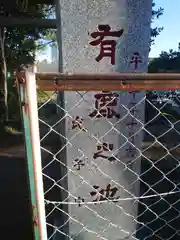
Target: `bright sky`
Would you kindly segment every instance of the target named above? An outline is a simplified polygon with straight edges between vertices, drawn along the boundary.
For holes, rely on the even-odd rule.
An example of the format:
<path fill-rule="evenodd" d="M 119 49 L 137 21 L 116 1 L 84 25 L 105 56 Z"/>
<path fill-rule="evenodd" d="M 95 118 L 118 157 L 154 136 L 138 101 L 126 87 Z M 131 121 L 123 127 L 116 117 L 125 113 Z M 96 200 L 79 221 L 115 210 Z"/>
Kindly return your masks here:
<path fill-rule="evenodd" d="M 160 7 L 164 8 L 164 13 L 160 18 L 155 20 L 153 24 L 153 26 L 161 27 L 163 25 L 164 29 L 161 33 L 155 40 L 155 44 L 152 48 L 150 53 L 150 57 L 154 57 L 158 56 L 161 52 L 162 51 L 169 51 L 169 49 L 173 49 L 174 50 L 178 48 L 178 44 L 180 41 L 180 0 L 155 0 L 156 5 L 156 9 Z M 45 58 L 50 58 L 51 54 L 49 48 L 48 50 L 44 55 L 38 56 L 38 59 L 41 60 Z"/>
<path fill-rule="evenodd" d="M 178 44 L 180 41 L 180 0 L 155 0 L 156 6 L 157 8 L 161 7 L 164 8 L 164 13 L 159 19 L 154 21 L 156 22 L 152 25 L 161 27 L 163 25 L 164 29 L 161 33 L 155 40 L 155 44 L 152 48 L 151 52 L 150 53 L 150 57 L 154 57 L 158 56 L 161 51 L 167 51 L 170 49 L 177 50 L 178 46 Z"/>

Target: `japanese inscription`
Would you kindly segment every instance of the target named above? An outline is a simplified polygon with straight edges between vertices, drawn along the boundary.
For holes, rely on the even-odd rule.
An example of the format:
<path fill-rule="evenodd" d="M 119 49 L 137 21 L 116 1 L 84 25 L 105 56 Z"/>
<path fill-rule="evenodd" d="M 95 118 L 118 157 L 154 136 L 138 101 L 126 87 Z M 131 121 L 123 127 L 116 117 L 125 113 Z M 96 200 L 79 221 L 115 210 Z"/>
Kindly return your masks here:
<path fill-rule="evenodd" d="M 98 25 L 98 29 L 99 31 L 91 33 L 91 37 L 96 39 L 88 43 L 92 46 L 100 46 L 100 52 L 98 56 L 94 59 L 98 62 L 104 58 L 105 57 L 110 57 L 112 66 L 113 65 L 115 65 L 115 54 L 116 46 L 117 42 L 114 40 L 106 39 L 106 40 L 103 38 L 108 37 L 114 37 L 118 38 L 121 37 L 124 31 L 124 29 L 121 29 L 117 31 L 111 31 L 111 27 L 108 25 Z"/>
<path fill-rule="evenodd" d="M 113 108 L 114 107 L 116 107 L 118 102 L 119 96 L 117 93 L 107 92 L 103 92 L 94 95 L 95 99 L 95 109 L 88 115 L 91 117 L 100 118 L 104 117 L 111 118 L 115 117 L 119 119 L 120 118 L 120 114 L 116 112 Z"/>
<path fill-rule="evenodd" d="M 135 125 L 136 127 L 137 123 L 133 117 L 131 121 L 127 123 L 127 126 L 131 131 L 134 127 Z"/>
<path fill-rule="evenodd" d="M 135 145 L 135 137 L 134 128 L 137 124 L 137 122 L 135 118 L 136 118 L 136 113 L 138 112 L 136 106 L 137 102 L 136 101 L 136 93 L 138 92 L 129 92 L 130 96 L 132 96 L 128 105 L 130 109 L 129 112 L 130 110 L 131 116 L 131 120 L 126 124 L 129 130 L 130 130 L 128 134 L 129 136 L 129 141 L 128 148 L 126 150 L 126 156 L 132 158 L 130 157 L 135 157 L 137 153 L 137 150 L 134 145 Z"/>
<path fill-rule="evenodd" d="M 136 97 L 136 93 L 138 92 L 129 92 L 130 96 L 132 95 L 132 98 L 129 103 L 128 106 L 130 110 L 130 113 L 133 115 L 131 116 L 136 116 L 137 111 L 138 113 L 137 109 L 136 104 L 137 106 Z"/>
<path fill-rule="evenodd" d="M 102 145 L 97 145 L 97 150 L 94 154 L 93 157 L 94 159 L 101 158 L 106 159 L 111 162 L 111 161 L 115 161 L 116 159 L 116 157 L 114 156 L 109 156 L 108 157 L 107 152 L 111 152 L 114 148 L 113 144 L 105 143 L 100 144 Z"/>
<path fill-rule="evenodd" d="M 77 116 L 73 118 L 72 123 L 72 131 L 74 129 L 78 129 L 83 131 L 87 131 L 86 130 L 83 126 L 84 119 L 81 117 Z"/>
<path fill-rule="evenodd" d="M 116 197 L 116 193 L 118 192 L 118 188 L 116 187 L 112 187 L 111 184 L 108 184 L 105 189 L 98 187 L 100 186 L 94 185 L 93 188 L 97 191 L 94 191 L 90 192 L 90 194 L 93 198 L 93 202 L 98 202 L 106 200 L 110 200 L 115 202 L 115 200 L 119 199 L 119 196 Z"/>
<path fill-rule="evenodd" d="M 137 150 L 133 147 L 135 146 L 130 145 L 132 146 L 130 146 L 126 149 L 127 153 L 127 157 L 135 157 L 137 152 Z"/>
<path fill-rule="evenodd" d="M 132 57 L 130 63 L 134 65 L 134 68 L 135 70 L 138 69 L 140 63 L 142 63 L 142 59 L 139 52 L 135 52 Z"/>
<path fill-rule="evenodd" d="M 77 169 L 75 170 L 80 170 L 81 168 L 81 167 L 85 166 L 85 161 L 81 159 L 77 158 L 74 160 L 74 163 L 73 167 Z"/>

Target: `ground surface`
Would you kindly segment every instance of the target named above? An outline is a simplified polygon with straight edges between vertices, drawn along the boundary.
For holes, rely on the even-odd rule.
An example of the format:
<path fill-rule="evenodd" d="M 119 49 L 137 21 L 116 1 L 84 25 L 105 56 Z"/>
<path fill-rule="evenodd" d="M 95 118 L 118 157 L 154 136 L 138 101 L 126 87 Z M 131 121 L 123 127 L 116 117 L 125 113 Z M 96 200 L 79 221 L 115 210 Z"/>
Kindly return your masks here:
<path fill-rule="evenodd" d="M 25 240 L 32 240 L 33 238 L 31 227 L 31 220 L 29 200 L 28 191 L 28 184 L 26 172 L 25 160 L 24 158 L 12 157 L 0 156 L 0 187 L 1 191 L 0 206 L 0 239 L 4 239 L 8 240 L 12 239 Z"/>
<path fill-rule="evenodd" d="M 29 196 L 28 178 L 27 175 L 25 153 L 24 146 L 23 135 L 12 131 L 12 129 L 5 130 L 4 126 L 0 126 L 0 192 L 1 196 L 0 201 L 0 239 L 4 239 L 8 240 L 12 239 L 25 240 L 33 240 L 33 235 L 31 222 L 31 216 Z M 20 125 L 18 128 L 16 125 L 16 129 L 20 128 Z"/>

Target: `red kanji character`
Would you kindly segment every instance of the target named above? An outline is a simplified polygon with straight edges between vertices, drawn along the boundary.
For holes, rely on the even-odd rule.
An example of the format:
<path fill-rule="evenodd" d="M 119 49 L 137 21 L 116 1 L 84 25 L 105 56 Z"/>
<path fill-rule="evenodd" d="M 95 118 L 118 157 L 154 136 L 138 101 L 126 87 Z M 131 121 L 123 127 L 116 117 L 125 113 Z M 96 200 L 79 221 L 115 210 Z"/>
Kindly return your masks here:
<path fill-rule="evenodd" d="M 114 161 L 117 159 L 113 156 L 107 156 L 103 155 L 103 152 L 107 152 L 112 151 L 114 147 L 113 144 L 104 143 L 100 145 L 97 145 L 97 152 L 94 153 L 93 158 L 96 159 L 100 157 L 106 159 L 110 161 Z"/>
<path fill-rule="evenodd" d="M 78 128 L 83 131 L 85 131 L 85 127 L 84 129 L 82 125 L 84 120 L 82 117 L 76 116 L 72 121 L 72 129 L 74 129 Z"/>
<path fill-rule="evenodd" d="M 114 107 L 117 106 L 117 100 L 119 96 L 117 93 L 113 93 L 109 92 L 111 93 L 107 93 L 95 94 L 94 96 L 96 100 L 95 101 L 95 110 L 91 113 L 88 115 L 91 117 L 101 118 L 102 117 L 112 118 L 113 117 L 120 118 L 120 114 L 118 113 L 113 109 L 110 107 Z"/>
<path fill-rule="evenodd" d="M 130 112 L 134 117 L 137 112 L 138 112 L 136 107 L 133 107 L 130 111 Z"/>
<path fill-rule="evenodd" d="M 95 46 L 100 45 L 100 54 L 96 57 L 96 61 L 99 62 L 102 58 L 106 57 L 110 57 L 111 59 L 111 64 L 114 65 L 115 63 L 115 52 L 116 44 L 117 44 L 115 40 L 104 40 L 104 37 L 121 37 L 124 31 L 124 29 L 122 29 L 118 31 L 110 31 L 111 29 L 112 28 L 108 25 L 98 25 L 98 29 L 99 31 L 91 33 L 91 37 L 94 38 L 99 38 L 89 43 L 91 46 Z"/>
<path fill-rule="evenodd" d="M 129 127 L 127 128 L 130 128 L 131 131 L 132 129 L 136 124 L 137 126 L 137 123 L 134 118 L 131 119 L 133 120 L 125 125 Z"/>
<path fill-rule="evenodd" d="M 77 159 L 74 160 L 74 164 L 73 167 L 76 167 L 77 170 L 80 170 L 82 166 L 85 166 L 85 162 L 82 160 L 77 158 Z"/>
<path fill-rule="evenodd" d="M 127 153 L 127 157 L 135 157 L 136 153 L 137 153 L 137 149 L 132 146 L 129 146 L 127 150 L 126 148 Z"/>
<path fill-rule="evenodd" d="M 95 198 L 93 201 L 93 202 L 97 202 L 105 200 L 112 200 L 117 199 L 120 197 L 115 197 L 116 194 L 118 190 L 118 188 L 114 187 L 115 188 L 111 187 L 111 184 L 108 184 L 106 187 L 106 189 L 100 189 L 100 187 L 95 185 L 95 186 L 92 187 L 97 191 L 94 191 L 90 192 L 90 195 Z M 98 190 L 99 188 L 99 192 Z"/>
<path fill-rule="evenodd" d="M 141 63 L 142 63 L 142 59 L 140 55 L 140 53 L 136 52 L 135 52 L 132 57 L 130 63 L 134 63 L 134 68 L 137 69 L 138 68 L 138 64 Z"/>

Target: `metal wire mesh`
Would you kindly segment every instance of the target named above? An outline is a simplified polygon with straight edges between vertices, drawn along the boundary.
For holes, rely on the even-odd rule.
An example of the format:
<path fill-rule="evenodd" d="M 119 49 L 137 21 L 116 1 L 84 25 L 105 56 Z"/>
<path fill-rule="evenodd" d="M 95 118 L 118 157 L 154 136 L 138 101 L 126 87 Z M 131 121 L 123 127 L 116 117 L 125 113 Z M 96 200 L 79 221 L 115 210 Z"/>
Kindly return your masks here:
<path fill-rule="evenodd" d="M 69 92 L 61 93 L 40 91 L 38 95 L 38 106 L 43 170 L 42 170 L 44 185 L 48 239 L 89 239 L 144 239 L 151 240 L 180 239 L 180 228 L 179 224 L 180 216 L 179 186 L 180 182 L 179 146 L 180 134 L 180 124 L 179 97 L 178 93 L 155 93 L 91 92 Z M 115 139 L 113 143 L 107 139 Z M 130 104 L 126 104 L 130 98 Z"/>

